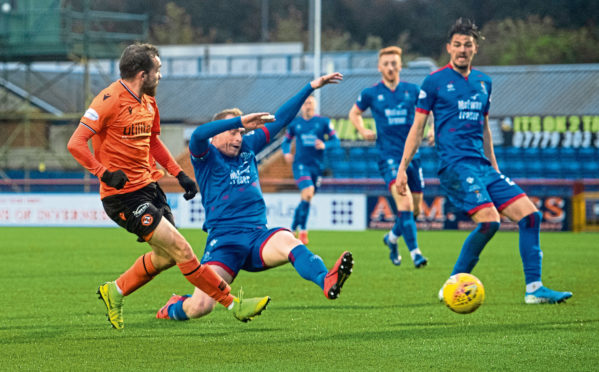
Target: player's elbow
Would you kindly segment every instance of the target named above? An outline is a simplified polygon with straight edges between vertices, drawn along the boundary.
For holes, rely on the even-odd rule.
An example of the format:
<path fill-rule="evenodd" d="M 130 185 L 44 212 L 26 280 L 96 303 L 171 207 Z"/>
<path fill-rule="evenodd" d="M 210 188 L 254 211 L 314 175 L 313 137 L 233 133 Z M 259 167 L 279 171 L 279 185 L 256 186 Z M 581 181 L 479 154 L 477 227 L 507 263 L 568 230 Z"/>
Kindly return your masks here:
<path fill-rule="evenodd" d="M 78 147 L 77 145 L 77 141 L 75 140 L 74 136 L 72 136 L 67 144 L 67 149 L 72 155 L 76 155 Z"/>

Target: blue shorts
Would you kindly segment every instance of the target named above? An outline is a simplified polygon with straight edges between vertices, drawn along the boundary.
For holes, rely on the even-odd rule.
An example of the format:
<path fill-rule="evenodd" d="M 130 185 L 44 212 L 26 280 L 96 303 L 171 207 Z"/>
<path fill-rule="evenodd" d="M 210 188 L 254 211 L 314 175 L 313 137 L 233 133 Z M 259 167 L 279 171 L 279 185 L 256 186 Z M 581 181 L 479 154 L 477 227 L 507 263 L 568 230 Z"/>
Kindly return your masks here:
<path fill-rule="evenodd" d="M 322 172 L 319 167 L 304 165 L 306 164 L 294 163 L 292 167 L 295 181 L 299 189 L 302 190 L 313 185 L 316 191 L 320 187 L 322 178 Z"/>
<path fill-rule="evenodd" d="M 412 193 L 422 193 L 424 188 L 424 180 L 420 163 L 420 159 L 413 159 L 408 167 L 406 171 L 408 180 L 408 187 Z M 379 170 L 389 190 L 394 183 L 395 183 L 397 175 L 397 171 L 401 160 L 394 158 L 388 158 L 378 161 Z"/>
<path fill-rule="evenodd" d="M 446 167 L 439 175 L 441 186 L 452 204 L 457 208 L 471 215 L 483 208 L 495 206 L 498 211 L 500 212 L 516 200 L 526 195 L 523 190 L 506 176 L 496 171 L 490 164 L 485 161 L 477 159 L 466 160 L 462 160 L 457 164 L 453 164 Z"/>
<path fill-rule="evenodd" d="M 227 229 L 214 229 L 209 232 L 206 245 L 201 263 L 219 266 L 229 273 L 234 278 L 241 269 L 252 272 L 261 271 L 268 269 L 262 258 L 262 249 L 269 239 L 278 231 L 288 229 L 282 228 L 275 228 L 269 229 L 264 226 L 258 226 L 251 228 L 241 228 L 234 231 Z"/>

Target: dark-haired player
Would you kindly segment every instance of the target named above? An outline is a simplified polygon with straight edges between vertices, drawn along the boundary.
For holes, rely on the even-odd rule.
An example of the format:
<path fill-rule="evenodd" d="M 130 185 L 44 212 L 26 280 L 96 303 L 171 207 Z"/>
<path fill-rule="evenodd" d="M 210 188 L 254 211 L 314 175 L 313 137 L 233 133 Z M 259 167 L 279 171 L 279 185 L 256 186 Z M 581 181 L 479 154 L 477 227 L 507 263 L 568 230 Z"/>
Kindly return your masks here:
<path fill-rule="evenodd" d="M 519 224 L 519 247 L 524 269 L 526 287 L 525 302 L 529 304 L 562 302 L 572 296 L 572 292 L 559 292 L 544 287 L 541 281 L 542 255 L 540 247 L 540 227 L 542 215 L 519 186 L 500 172 L 495 158 L 488 116 L 491 99 L 492 85 L 490 77 L 471 67 L 472 60 L 477 51 L 480 35 L 476 26 L 471 21 L 459 18 L 450 30 L 446 47 L 450 60 L 449 64 L 428 76 L 422 84 L 414 123 L 407 139 L 402 160 L 398 172 L 396 185 L 400 193 L 405 194 L 407 181 L 406 170 L 421 141 L 427 116 L 431 111 L 435 118 L 435 133 L 437 153 L 440 160 L 439 173 L 441 185 L 451 202 L 469 215 L 478 225 L 465 241 L 452 273 L 470 273 L 478 261 L 481 251 L 500 226 L 500 213 Z"/>
<path fill-rule="evenodd" d="M 327 270 L 321 258 L 313 253 L 286 228 L 267 228 L 266 207 L 260 187 L 255 154 L 267 145 L 276 134 L 292 121 L 303 103 L 313 90 L 330 83 L 337 83 L 343 76 L 338 73 L 332 73 L 314 80 L 277 110 L 274 121 L 256 130 L 243 134 L 248 128 L 240 119 L 241 111 L 237 109 L 224 110 L 214 116 L 215 121 L 198 126 L 193 132 L 189 146 L 192 162 L 199 187 L 206 216 L 204 228 L 208 233 L 207 242 L 201 264 L 211 267 L 228 282 L 232 282 L 240 270 L 255 272 L 269 269 L 290 262 L 301 277 L 313 282 L 322 289 L 326 298 L 336 299 L 344 283 L 351 273 L 353 262 L 351 252 L 343 252 L 331 270 Z M 216 301 L 201 289 L 196 288 L 192 297 L 173 295 L 157 313 L 157 318 L 180 320 L 200 317 L 212 311 Z"/>
<path fill-rule="evenodd" d="M 80 121 L 67 146 L 77 161 L 100 179 L 100 194 L 106 214 L 119 225 L 137 236 L 139 242 L 148 242 L 152 250 L 138 258 L 131 268 L 114 281 L 105 283 L 98 288 L 98 293 L 107 307 L 109 321 L 115 329 L 124 328 L 122 309 L 124 298 L 151 280 L 154 276 L 176 264 L 189 282 L 200 288 L 225 307 L 233 310 L 234 316 L 245 322 L 261 312 L 269 301 L 269 297 L 241 300 L 231 295 L 229 285 L 207 265 L 201 265 L 189 244 L 174 226 L 174 219 L 164 193 L 156 182 L 164 174 L 155 168 L 154 159 L 170 173 L 176 177 L 185 191 L 184 197 L 188 200 L 194 197 L 197 192 L 197 186 L 181 169 L 160 139 L 160 119 L 154 96 L 161 76 L 160 69 L 161 65 L 158 50 L 151 44 L 132 44 L 123 51 L 120 61 L 121 79 L 113 83 L 97 95 Z M 247 115 L 243 119 L 246 123 L 263 124 L 262 114 Z M 90 152 L 87 144 L 92 139 L 94 153 Z"/>

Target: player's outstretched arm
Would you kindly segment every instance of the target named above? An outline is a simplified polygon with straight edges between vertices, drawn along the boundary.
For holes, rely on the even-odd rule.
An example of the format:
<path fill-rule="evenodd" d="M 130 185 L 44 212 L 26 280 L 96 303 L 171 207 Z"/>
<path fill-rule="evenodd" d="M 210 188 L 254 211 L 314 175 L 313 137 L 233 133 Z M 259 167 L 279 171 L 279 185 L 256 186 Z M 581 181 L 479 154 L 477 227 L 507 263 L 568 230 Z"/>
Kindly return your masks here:
<path fill-rule="evenodd" d="M 417 150 L 423 138 L 425 125 L 428 114 L 416 112 L 413 124 L 411 128 L 405 143 L 403 154 L 396 179 L 396 189 L 400 195 L 407 195 L 407 179 L 406 170 Z"/>
<path fill-rule="evenodd" d="M 318 89 L 328 84 L 337 84 L 343 79 L 343 75 L 339 72 L 335 72 L 330 74 L 324 75 L 312 81 L 310 84 L 313 89 Z"/>

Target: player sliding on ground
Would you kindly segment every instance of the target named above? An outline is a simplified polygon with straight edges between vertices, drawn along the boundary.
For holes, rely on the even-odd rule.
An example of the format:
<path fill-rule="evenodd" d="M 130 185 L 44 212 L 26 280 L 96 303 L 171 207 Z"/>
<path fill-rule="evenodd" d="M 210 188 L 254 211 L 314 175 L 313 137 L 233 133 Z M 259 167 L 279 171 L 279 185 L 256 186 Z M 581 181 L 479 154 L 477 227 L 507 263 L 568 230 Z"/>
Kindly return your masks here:
<path fill-rule="evenodd" d="M 189 244 L 174 226 L 174 219 L 164 193 L 156 182 L 164 174 L 155 168 L 154 158 L 177 178 L 185 191 L 184 199 L 192 199 L 197 192 L 197 186 L 180 168 L 160 139 L 160 120 L 154 95 L 161 76 L 160 69 L 161 65 L 158 50 L 150 44 L 134 44 L 125 49 L 120 60 L 121 79 L 113 83 L 96 96 L 70 140 L 67 147 L 79 163 L 92 173 L 100 178 L 100 193 L 104 209 L 109 217 L 119 225 L 137 236 L 139 242 L 148 242 L 152 250 L 138 258 L 131 268 L 121 275 L 117 280 L 105 283 L 98 288 L 98 292 L 108 311 L 108 320 L 115 329 L 124 329 L 122 309 L 124 298 L 148 282 L 162 271 L 177 265 L 187 280 L 207 293 L 215 301 L 232 310 L 235 317 L 244 322 L 259 314 L 269 302 L 269 297 L 250 299 L 237 298 L 230 294 L 230 286 L 207 265 L 201 265 Z M 265 113 L 244 116 L 244 125 L 263 125 L 266 120 L 260 119 Z M 94 154 L 88 148 L 88 139 L 93 140 Z"/>
<path fill-rule="evenodd" d="M 350 252 L 343 252 L 331 270 L 327 270 L 321 258 L 313 253 L 286 228 L 267 228 L 266 207 L 260 187 L 255 156 L 276 134 L 292 121 L 303 103 L 313 90 L 331 83 L 338 83 L 342 78 L 341 74 L 333 73 L 314 80 L 283 105 L 275 114 L 276 120 L 263 126 L 246 125 L 240 109 L 225 110 L 215 115 L 214 121 L 197 127 L 192 135 L 189 147 L 196 178 L 199 185 L 206 217 L 204 228 L 208 233 L 202 264 L 209 266 L 230 284 L 240 270 L 253 271 L 262 271 L 290 262 L 301 277 L 318 285 L 329 300 L 337 298 L 344 283 L 352 272 L 353 260 Z M 211 312 L 216 301 L 201 289 L 196 288 L 193 296 L 183 296 L 173 295 L 157 313 L 156 318 L 182 320 L 200 317 Z"/>

